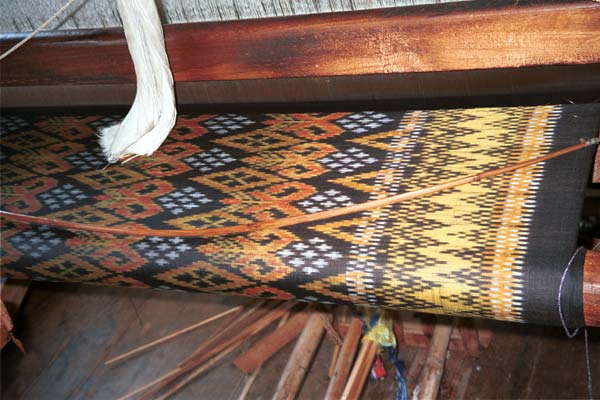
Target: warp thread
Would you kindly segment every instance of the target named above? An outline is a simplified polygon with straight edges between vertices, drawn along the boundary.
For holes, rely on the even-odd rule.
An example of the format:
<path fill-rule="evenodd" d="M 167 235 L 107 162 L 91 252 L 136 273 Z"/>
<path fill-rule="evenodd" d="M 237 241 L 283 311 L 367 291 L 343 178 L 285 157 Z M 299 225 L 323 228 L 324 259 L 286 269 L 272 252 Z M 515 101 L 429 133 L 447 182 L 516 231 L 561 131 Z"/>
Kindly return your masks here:
<path fill-rule="evenodd" d="M 47 26 L 70 6 L 70 5 L 77 0 L 68 0 L 65 4 L 44 22 L 33 31 L 24 38 L 1 55 L 0 56 L 0 61 L 4 59 L 30 40 Z"/>
<path fill-rule="evenodd" d="M 577 334 L 581 328 L 575 328 L 571 333 L 565 321 L 563 313 L 561 300 L 562 298 L 562 292 L 565 279 L 572 264 L 583 247 L 579 246 L 571 257 L 564 270 L 559 284 L 558 293 L 558 311 L 561 323 L 566 335 L 569 339 L 573 339 Z M 590 399 L 593 399 L 593 391 L 589 349 L 588 340 L 588 333 L 585 325 L 583 328 L 584 333 L 585 355 L 587 374 L 587 378 L 588 394 Z"/>

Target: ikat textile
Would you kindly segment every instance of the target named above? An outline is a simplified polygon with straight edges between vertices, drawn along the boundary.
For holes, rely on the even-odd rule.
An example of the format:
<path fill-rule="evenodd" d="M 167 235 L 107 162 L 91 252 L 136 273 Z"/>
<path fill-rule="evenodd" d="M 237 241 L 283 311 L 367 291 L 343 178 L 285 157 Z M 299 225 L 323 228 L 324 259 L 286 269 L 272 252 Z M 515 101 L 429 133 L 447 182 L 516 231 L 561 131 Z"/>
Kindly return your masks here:
<path fill-rule="evenodd" d="M 522 161 L 574 144 L 598 133 L 600 106 L 592 105 L 394 112 L 365 111 L 320 114 L 182 115 L 165 143 L 154 156 L 106 166 L 95 134 L 103 127 L 114 124 L 123 116 L 3 115 L 1 124 L 2 210 L 83 223 L 133 228 L 184 229 L 228 226 L 319 212 L 434 185 L 447 180 Z M 575 249 L 583 193 L 594 149 L 588 149 L 508 174 L 452 189 L 442 193 L 353 215 L 289 227 L 207 239 L 119 236 L 63 230 L 2 221 L 2 274 L 9 277 L 208 292 L 331 303 L 361 303 L 429 312 L 527 322 L 559 323 L 556 300 L 560 277 Z M 572 264 L 563 289 L 567 321 L 581 325 L 582 255 Z"/>

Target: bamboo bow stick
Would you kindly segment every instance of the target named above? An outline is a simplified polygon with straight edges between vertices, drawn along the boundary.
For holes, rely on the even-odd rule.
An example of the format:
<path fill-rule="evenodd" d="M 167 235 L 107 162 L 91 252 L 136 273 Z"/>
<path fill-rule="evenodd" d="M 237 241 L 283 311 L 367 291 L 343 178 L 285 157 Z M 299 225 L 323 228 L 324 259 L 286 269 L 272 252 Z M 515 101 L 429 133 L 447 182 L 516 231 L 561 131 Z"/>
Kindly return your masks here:
<path fill-rule="evenodd" d="M 168 335 L 148 343 L 118 356 L 112 358 L 104 363 L 106 365 L 110 365 L 114 363 L 119 362 L 134 355 L 168 341 L 176 338 L 183 334 L 187 333 L 228 315 L 234 313 L 241 311 L 242 306 L 237 306 L 192 325 L 172 333 Z"/>
<path fill-rule="evenodd" d="M 503 167 L 451 180 L 426 188 L 419 189 L 380 199 L 325 211 L 261 222 L 223 227 L 194 229 L 176 229 L 170 230 L 160 229 L 130 228 L 98 226 L 49 218 L 33 216 L 0 210 L 0 217 L 15 221 L 66 229 L 92 232 L 134 236 L 183 237 L 213 237 L 254 232 L 313 222 L 374 209 L 429 195 L 517 170 L 595 145 L 600 144 L 600 138 L 596 137 L 548 154 L 530 159 L 519 163 L 510 164 Z"/>

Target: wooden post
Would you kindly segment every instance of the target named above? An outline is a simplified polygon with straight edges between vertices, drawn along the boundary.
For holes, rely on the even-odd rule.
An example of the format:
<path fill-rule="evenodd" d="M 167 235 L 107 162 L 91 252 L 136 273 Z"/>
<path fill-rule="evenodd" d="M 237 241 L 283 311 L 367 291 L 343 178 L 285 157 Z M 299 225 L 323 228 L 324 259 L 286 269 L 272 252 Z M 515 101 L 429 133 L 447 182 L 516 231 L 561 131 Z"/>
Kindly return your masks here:
<path fill-rule="evenodd" d="M 600 251 L 587 250 L 584 263 L 583 284 L 583 306 L 585 322 L 586 326 L 596 327 L 600 327 Z"/>
<path fill-rule="evenodd" d="M 443 373 L 446 355 L 453 327 L 451 323 L 438 322 L 434 329 L 431 344 L 427 358 L 421 372 L 418 383 L 413 392 L 413 400 L 430 400 L 436 398 Z"/>
<path fill-rule="evenodd" d="M 319 312 L 315 311 L 311 315 L 300 337 L 297 342 L 280 379 L 273 397 L 274 400 L 291 400 L 296 398 L 305 375 L 308 370 L 311 361 L 315 353 L 325 331 L 323 320 Z"/>
<path fill-rule="evenodd" d="M 351 366 L 358 347 L 361 335 L 362 321 L 357 317 L 353 317 L 348 330 L 343 342 L 326 394 L 324 399 L 332 400 L 336 400 L 340 398 L 350 371 Z"/>

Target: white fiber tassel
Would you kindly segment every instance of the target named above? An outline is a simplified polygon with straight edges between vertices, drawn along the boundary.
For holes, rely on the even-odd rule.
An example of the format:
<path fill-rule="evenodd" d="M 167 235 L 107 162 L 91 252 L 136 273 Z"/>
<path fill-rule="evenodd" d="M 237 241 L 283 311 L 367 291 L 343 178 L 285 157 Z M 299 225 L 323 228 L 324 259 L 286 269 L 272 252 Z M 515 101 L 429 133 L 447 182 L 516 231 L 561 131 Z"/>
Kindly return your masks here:
<path fill-rule="evenodd" d="M 121 123 L 101 130 L 100 145 L 109 162 L 113 162 L 138 155 L 150 155 L 160 146 L 174 126 L 177 115 L 172 77 L 165 48 L 162 26 L 154 0 L 117 0 L 118 7 L 136 74 L 137 91 L 132 107 Z"/>

